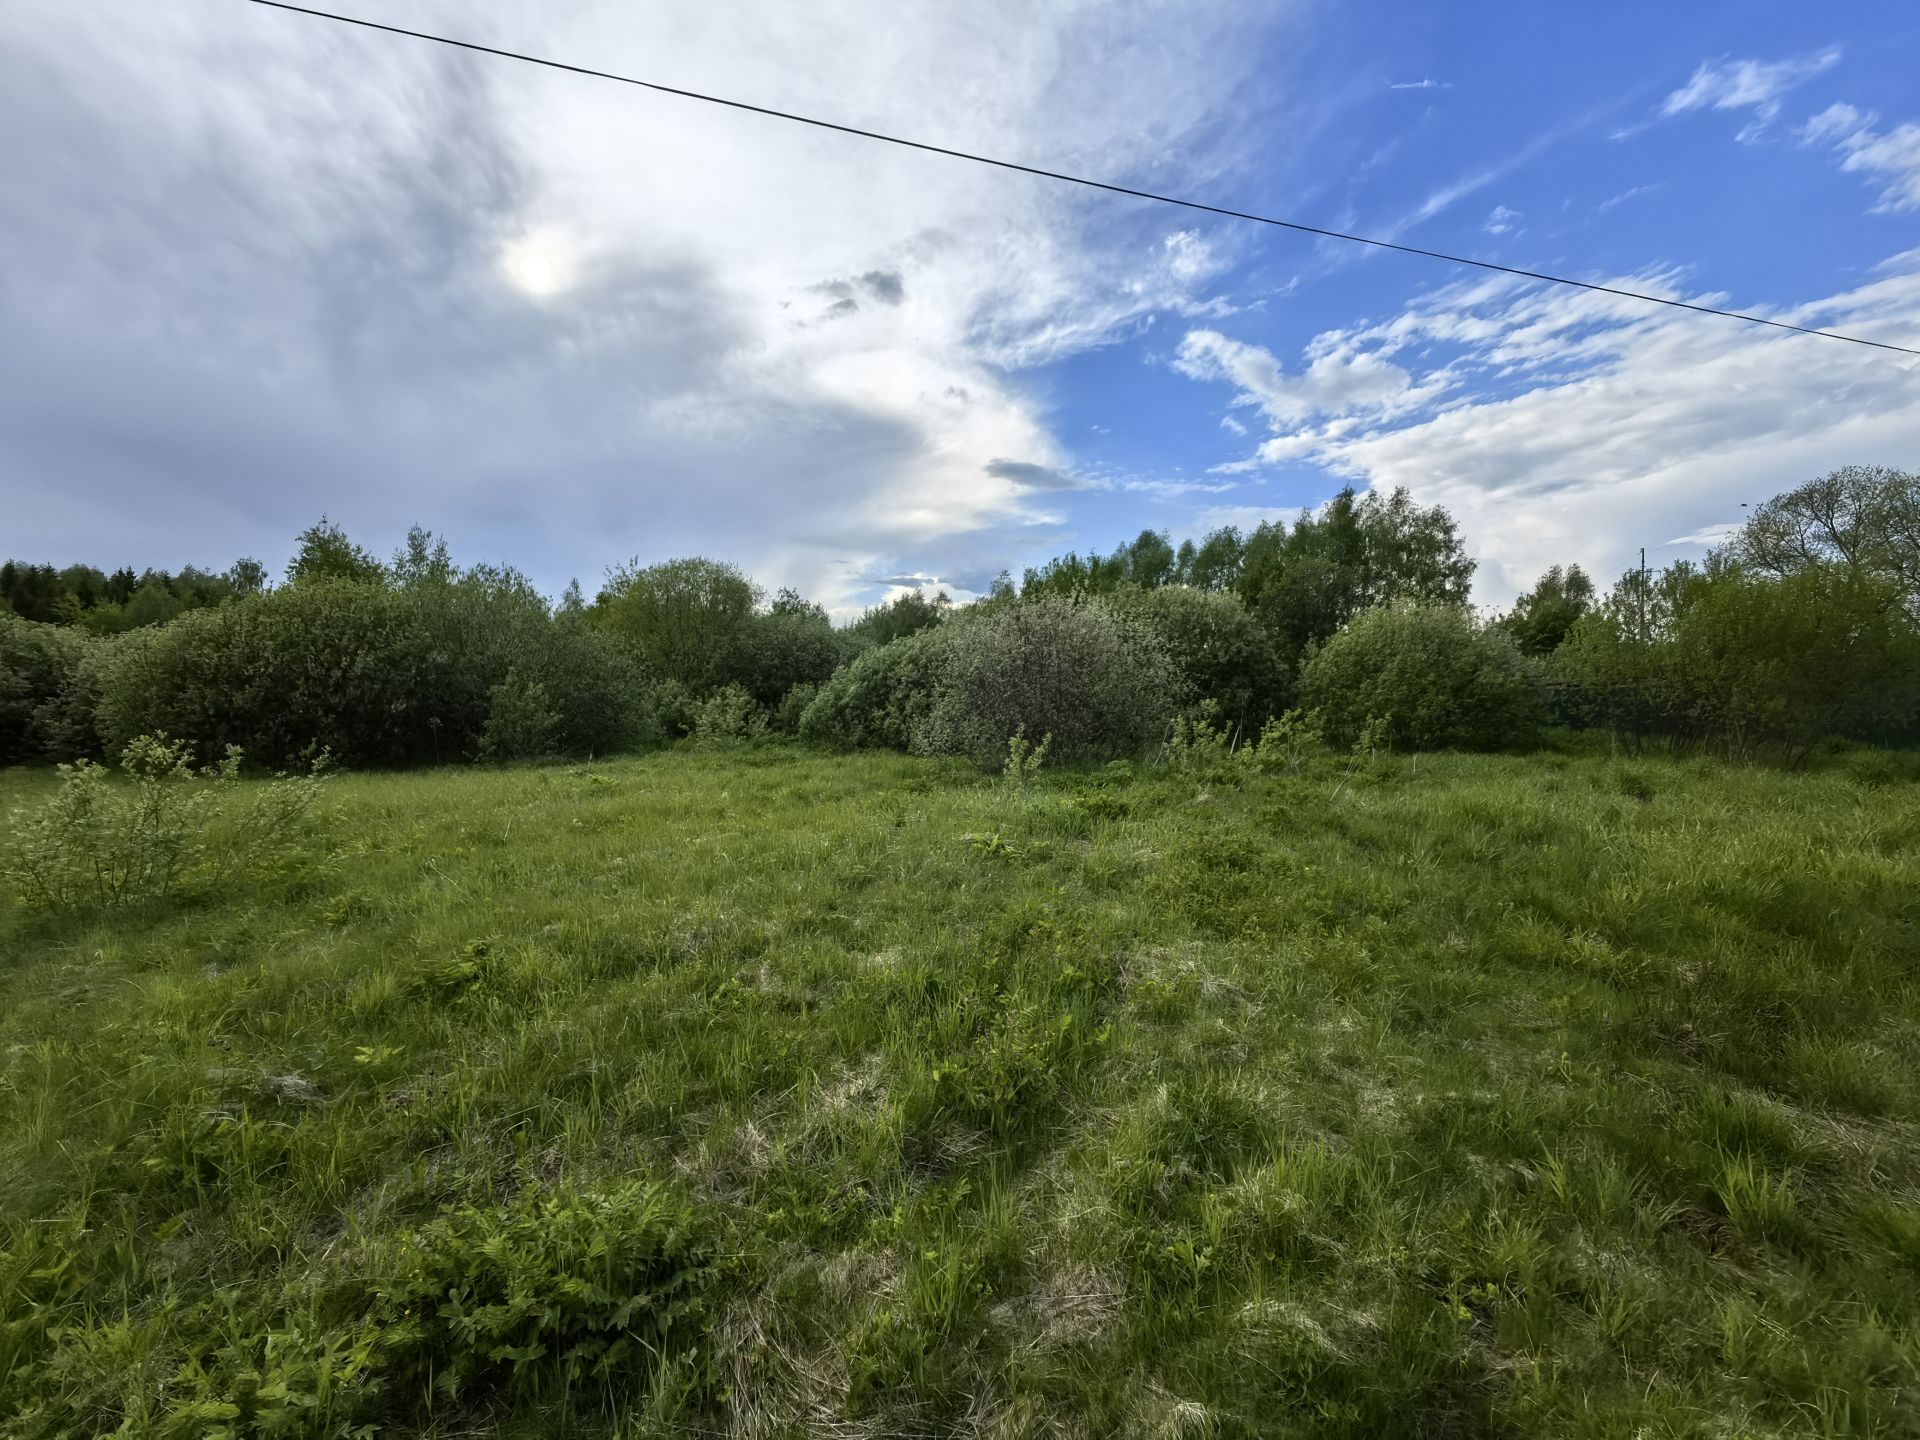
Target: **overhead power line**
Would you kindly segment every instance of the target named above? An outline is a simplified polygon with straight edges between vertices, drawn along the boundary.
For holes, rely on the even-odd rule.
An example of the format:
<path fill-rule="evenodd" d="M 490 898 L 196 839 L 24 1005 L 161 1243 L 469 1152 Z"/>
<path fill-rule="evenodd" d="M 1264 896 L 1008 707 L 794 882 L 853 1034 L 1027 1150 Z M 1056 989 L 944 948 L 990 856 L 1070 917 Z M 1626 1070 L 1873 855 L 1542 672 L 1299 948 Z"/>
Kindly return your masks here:
<path fill-rule="evenodd" d="M 1920 355 L 1919 349 L 1690 302 L 1316 226 L 1117 184 L 939 145 L 561 61 L 276 0 L 248 0 L 254 4 L 579 75 L 634 86 L 656 92 L 901 147 L 1124 196 L 1295 232 L 1557 285 L 1910 355 Z"/>

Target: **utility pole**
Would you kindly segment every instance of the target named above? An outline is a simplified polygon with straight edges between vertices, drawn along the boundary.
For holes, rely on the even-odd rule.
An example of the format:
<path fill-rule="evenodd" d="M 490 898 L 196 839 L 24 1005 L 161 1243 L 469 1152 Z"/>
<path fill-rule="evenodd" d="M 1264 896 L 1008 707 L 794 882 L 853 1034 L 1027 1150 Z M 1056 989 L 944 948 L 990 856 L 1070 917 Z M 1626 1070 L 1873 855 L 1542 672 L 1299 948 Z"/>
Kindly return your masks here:
<path fill-rule="evenodd" d="M 1639 551 L 1640 561 L 1640 584 L 1638 601 L 1639 609 L 1638 626 L 1640 640 L 1644 643 L 1648 640 L 1647 621 L 1647 576 L 1645 547 L 1641 546 Z"/>

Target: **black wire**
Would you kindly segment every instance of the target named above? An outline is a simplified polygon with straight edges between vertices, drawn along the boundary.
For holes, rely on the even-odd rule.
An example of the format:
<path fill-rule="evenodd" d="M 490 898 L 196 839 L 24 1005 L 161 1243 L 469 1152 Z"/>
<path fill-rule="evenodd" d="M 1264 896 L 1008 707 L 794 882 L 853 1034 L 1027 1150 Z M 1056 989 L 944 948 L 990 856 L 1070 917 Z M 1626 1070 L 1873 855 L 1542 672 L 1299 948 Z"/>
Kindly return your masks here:
<path fill-rule="evenodd" d="M 254 4 L 623 84 L 907 148 L 1107 192 L 1302 233 L 1524 278 L 1906 354 L 1920 355 L 1918 349 L 1575 279 L 1328 229 L 1087 178 L 892 135 L 596 69 L 275 0 L 249 0 Z"/>

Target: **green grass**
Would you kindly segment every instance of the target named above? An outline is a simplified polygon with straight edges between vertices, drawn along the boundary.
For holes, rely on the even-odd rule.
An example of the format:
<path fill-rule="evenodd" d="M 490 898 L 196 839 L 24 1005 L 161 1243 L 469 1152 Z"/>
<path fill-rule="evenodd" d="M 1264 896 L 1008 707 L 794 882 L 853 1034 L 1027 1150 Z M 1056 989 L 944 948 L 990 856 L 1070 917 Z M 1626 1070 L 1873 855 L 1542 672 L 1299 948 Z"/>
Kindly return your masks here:
<path fill-rule="evenodd" d="M 0 1434 L 427 1434 L 1748 1436 L 1920 1434 L 1920 797 L 1891 759 L 1806 775 L 1664 759 L 1427 757 L 1264 780 L 1058 774 L 1022 789 L 899 756 L 832 758 L 768 748 L 661 754 L 602 765 L 338 777 L 308 863 L 244 889 L 97 913 L 0 917 Z M 48 775 L 0 776 L 0 807 L 47 792 Z"/>

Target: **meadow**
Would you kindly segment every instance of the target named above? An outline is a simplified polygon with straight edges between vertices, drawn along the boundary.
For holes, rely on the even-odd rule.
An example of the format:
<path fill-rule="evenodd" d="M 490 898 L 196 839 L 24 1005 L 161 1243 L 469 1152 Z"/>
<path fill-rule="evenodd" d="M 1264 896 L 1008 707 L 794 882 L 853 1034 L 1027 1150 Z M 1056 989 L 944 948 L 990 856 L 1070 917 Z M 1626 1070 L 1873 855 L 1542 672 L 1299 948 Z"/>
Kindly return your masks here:
<path fill-rule="evenodd" d="M 999 780 L 958 761 L 820 754 L 780 743 L 666 750 L 610 762 L 335 775 L 296 853 L 262 873 L 122 906 L 0 911 L 0 1435 L 65 1435 L 1892 1436 L 1920 1434 L 1920 805 L 1914 757 L 1858 749 L 1794 771 L 1609 751 L 1603 739 L 1522 756 L 1308 756 L 1278 773 L 1114 766 Z M 0 809 L 45 798 L 49 771 L 0 772 Z"/>

